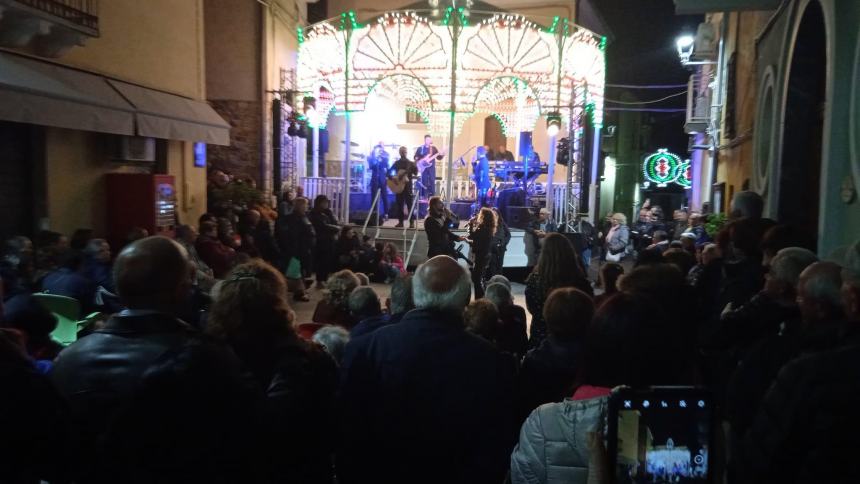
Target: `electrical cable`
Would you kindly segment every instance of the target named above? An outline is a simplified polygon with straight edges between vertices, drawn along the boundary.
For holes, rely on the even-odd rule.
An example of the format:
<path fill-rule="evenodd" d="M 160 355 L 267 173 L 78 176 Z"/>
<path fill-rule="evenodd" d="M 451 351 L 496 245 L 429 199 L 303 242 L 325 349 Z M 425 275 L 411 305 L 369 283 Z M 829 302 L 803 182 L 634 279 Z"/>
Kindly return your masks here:
<path fill-rule="evenodd" d="M 616 104 L 627 105 L 634 105 L 651 104 L 661 102 L 669 99 L 687 94 L 687 90 L 681 91 L 659 99 L 644 101 L 627 101 L 615 100 L 607 98 L 604 98 L 604 102 Z"/>
<path fill-rule="evenodd" d="M 615 88 L 638 89 L 671 89 L 678 88 L 687 87 L 687 84 L 677 84 L 655 85 L 640 85 L 618 84 L 612 84 L 606 83 L 605 87 Z"/>

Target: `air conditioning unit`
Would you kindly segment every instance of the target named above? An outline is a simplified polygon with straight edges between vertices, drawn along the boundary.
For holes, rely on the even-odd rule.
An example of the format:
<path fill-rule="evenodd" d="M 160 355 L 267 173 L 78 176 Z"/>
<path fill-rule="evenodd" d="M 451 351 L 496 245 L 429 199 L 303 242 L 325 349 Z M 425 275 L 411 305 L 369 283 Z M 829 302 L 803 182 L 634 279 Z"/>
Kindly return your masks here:
<path fill-rule="evenodd" d="M 130 136 L 116 136 L 112 152 L 111 158 L 117 161 L 152 162 L 156 161 L 156 138 Z"/>
<path fill-rule="evenodd" d="M 711 61 L 716 60 L 718 43 L 717 42 L 717 37 L 714 25 L 710 23 L 704 22 L 699 24 L 696 34 L 693 53 L 691 60 L 696 61 Z"/>

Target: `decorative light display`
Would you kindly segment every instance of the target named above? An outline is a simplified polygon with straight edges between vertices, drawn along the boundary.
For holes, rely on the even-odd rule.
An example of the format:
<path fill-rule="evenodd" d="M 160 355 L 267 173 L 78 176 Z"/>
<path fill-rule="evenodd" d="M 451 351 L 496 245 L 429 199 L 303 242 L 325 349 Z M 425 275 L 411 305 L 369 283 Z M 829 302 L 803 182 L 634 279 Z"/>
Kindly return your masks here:
<path fill-rule="evenodd" d="M 558 110 L 564 123 L 569 116 L 571 93 L 580 86 L 586 86 L 588 111 L 595 126 L 602 123 L 605 68 L 603 48 L 606 40 L 563 19 L 555 18 L 550 28 L 539 26 L 518 14 L 498 13 L 470 26 L 467 7 L 447 7 L 438 24 L 411 11 L 390 12 L 366 24 L 359 24 L 351 11 L 331 21 L 319 23 L 299 31 L 298 89 L 306 94 L 321 100 L 320 89 L 329 90 L 337 111 L 362 111 L 371 92 L 382 93 L 382 79 L 404 76 L 392 84 L 397 99 L 429 121 L 431 127 L 438 122 L 447 126 L 438 132 L 448 132 L 451 106 L 455 109 L 455 129 L 476 112 L 488 112 L 498 117 L 507 132 L 532 129 L 541 114 Z M 456 73 L 452 69 L 456 34 Z M 456 82 L 454 96 L 452 101 L 452 82 Z M 450 28 L 457 21 L 458 28 Z"/>
<path fill-rule="evenodd" d="M 648 156 L 643 163 L 643 172 L 646 180 L 655 183 L 659 187 L 665 187 L 670 183 L 676 181 L 680 173 L 680 168 L 683 163 L 679 157 L 665 149 L 659 149 L 658 151 Z"/>
<path fill-rule="evenodd" d="M 692 184 L 692 175 L 691 164 L 690 160 L 687 160 L 678 167 L 678 176 L 674 182 L 679 185 L 685 189 L 691 188 Z"/>

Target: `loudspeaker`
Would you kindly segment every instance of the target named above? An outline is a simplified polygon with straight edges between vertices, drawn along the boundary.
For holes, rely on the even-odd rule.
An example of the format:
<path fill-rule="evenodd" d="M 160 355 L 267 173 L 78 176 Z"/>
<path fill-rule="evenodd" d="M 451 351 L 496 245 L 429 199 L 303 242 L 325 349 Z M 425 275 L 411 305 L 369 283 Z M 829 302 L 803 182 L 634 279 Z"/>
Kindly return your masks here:
<path fill-rule="evenodd" d="M 532 219 L 532 214 L 531 207 L 523 206 L 508 206 L 505 219 L 509 227 L 521 229 L 525 229 Z"/>
<path fill-rule="evenodd" d="M 499 192 L 496 206 L 499 212 L 504 218 L 506 222 L 510 223 L 508 219 L 508 207 L 513 206 L 525 206 L 525 191 L 521 188 L 507 188 Z"/>

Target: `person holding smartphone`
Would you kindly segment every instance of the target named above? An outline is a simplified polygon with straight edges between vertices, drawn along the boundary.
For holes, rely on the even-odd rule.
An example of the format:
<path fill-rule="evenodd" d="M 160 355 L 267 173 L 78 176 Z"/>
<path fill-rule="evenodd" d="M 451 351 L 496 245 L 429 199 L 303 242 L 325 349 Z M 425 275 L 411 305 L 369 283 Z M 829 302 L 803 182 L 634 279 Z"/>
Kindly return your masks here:
<path fill-rule="evenodd" d="M 583 361 L 576 388 L 571 397 L 562 402 L 543 405 L 534 410 L 522 426 L 519 442 L 511 457 L 511 481 L 515 484 L 525 483 L 570 484 L 587 483 L 589 476 L 592 450 L 597 443 L 594 434 L 601 432 L 607 417 L 609 397 L 612 388 L 623 384 L 636 388 L 659 384 L 677 384 L 688 370 L 688 363 L 677 358 L 681 348 L 680 339 L 668 325 L 660 307 L 654 302 L 644 297 L 621 293 L 610 298 L 598 309 L 585 340 Z"/>

